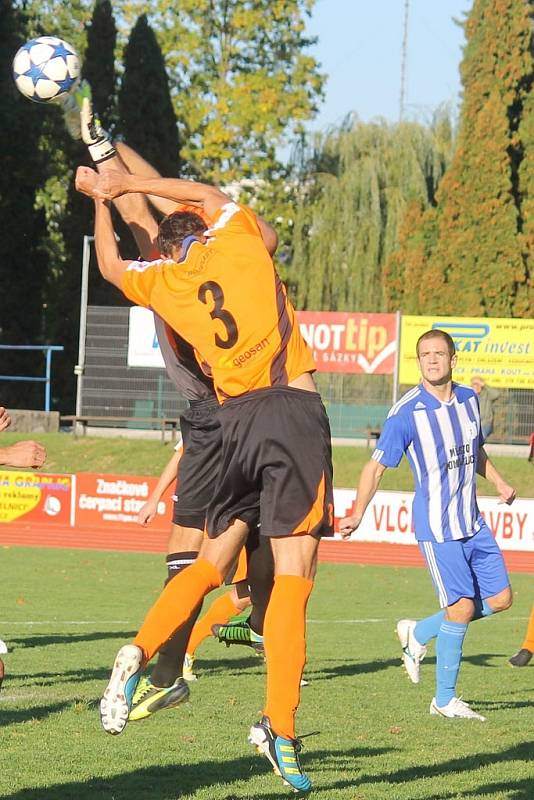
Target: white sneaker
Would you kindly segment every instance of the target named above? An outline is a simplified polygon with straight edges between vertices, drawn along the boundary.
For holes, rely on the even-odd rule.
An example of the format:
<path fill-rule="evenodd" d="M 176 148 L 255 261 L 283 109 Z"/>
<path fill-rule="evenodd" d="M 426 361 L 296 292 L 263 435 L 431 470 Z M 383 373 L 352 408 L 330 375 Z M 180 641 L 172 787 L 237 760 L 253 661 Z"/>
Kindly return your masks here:
<path fill-rule="evenodd" d="M 196 681 L 198 677 L 194 674 L 193 669 L 195 658 L 193 655 L 186 653 L 184 659 L 182 674 L 183 678 L 187 681 Z"/>
<path fill-rule="evenodd" d="M 100 703 L 100 713 L 102 726 L 106 732 L 115 735 L 120 734 L 126 725 L 132 705 L 134 693 L 141 676 L 143 655 L 141 649 L 134 645 L 124 645 L 117 654 L 110 679 Z"/>
<path fill-rule="evenodd" d="M 6 654 L 8 651 L 7 647 L 4 641 L 0 639 L 0 654 Z"/>
<path fill-rule="evenodd" d="M 415 684 L 419 683 L 420 677 L 420 663 L 424 658 L 427 651 L 427 647 L 419 643 L 415 638 L 414 631 L 416 624 L 415 620 L 404 619 L 399 621 L 396 628 L 396 632 L 403 650 L 402 659 L 405 668 L 411 681 Z"/>
<path fill-rule="evenodd" d="M 470 706 L 459 698 L 453 697 L 448 704 L 442 707 L 438 707 L 435 698 L 433 698 L 430 707 L 430 714 L 435 715 L 440 715 L 449 718 L 463 718 L 476 719 L 482 721 L 486 721 L 486 718 L 472 710 Z"/>

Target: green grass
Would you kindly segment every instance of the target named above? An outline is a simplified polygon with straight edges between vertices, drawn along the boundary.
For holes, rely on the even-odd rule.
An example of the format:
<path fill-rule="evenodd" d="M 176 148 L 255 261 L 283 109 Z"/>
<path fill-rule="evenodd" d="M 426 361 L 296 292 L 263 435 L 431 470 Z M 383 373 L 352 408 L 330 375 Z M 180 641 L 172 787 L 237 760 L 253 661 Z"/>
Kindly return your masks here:
<path fill-rule="evenodd" d="M 292 797 L 245 740 L 248 729 L 263 705 L 264 666 L 250 651 L 208 641 L 199 649 L 198 682 L 192 685 L 192 702 L 181 708 L 161 712 L 145 722 L 131 723 L 120 737 L 107 736 L 100 728 L 96 707 L 117 648 L 131 637 L 160 589 L 164 570 L 160 555 L 2 548 L 2 603 L 0 613 L 0 633 L 11 649 L 5 658 L 7 675 L 0 697 L 0 796 L 14 800 L 238 800 Z M 523 639 L 532 597 L 532 575 L 513 575 L 516 603 L 508 613 L 473 624 L 466 639 L 459 689 L 489 721 L 449 721 L 428 715 L 433 690 L 434 648 L 422 666 L 422 683 L 413 687 L 401 669 L 394 625 L 399 616 L 425 614 L 435 610 L 436 602 L 425 570 L 349 565 L 322 565 L 309 606 L 307 685 L 303 690 L 297 728 L 302 733 L 319 729 L 321 734 L 305 740 L 303 760 L 321 800 L 532 800 L 532 768 L 533 667 L 513 670 L 506 663 Z"/>
<path fill-rule="evenodd" d="M 103 438 L 80 437 L 76 439 L 67 433 L 31 435 L 46 446 L 48 455 L 45 470 L 51 472 L 65 473 L 76 472 L 97 472 L 121 474 L 158 475 L 172 455 L 172 446 L 168 443 L 164 445 L 158 440 Z M 334 485 L 339 488 L 355 488 L 362 466 L 370 458 L 371 449 L 357 447 L 334 447 Z M 516 489 L 519 496 L 527 497 L 532 495 L 534 468 L 521 458 L 495 456 L 492 460 L 497 468 Z M 382 480 L 380 488 L 386 490 L 413 490 L 413 481 L 407 461 L 404 458 L 399 468 L 387 470 Z M 496 493 L 492 484 L 479 477 L 479 494 L 492 496 Z M 2 436 L 2 443 L 6 445 L 30 436 L 5 432 Z"/>

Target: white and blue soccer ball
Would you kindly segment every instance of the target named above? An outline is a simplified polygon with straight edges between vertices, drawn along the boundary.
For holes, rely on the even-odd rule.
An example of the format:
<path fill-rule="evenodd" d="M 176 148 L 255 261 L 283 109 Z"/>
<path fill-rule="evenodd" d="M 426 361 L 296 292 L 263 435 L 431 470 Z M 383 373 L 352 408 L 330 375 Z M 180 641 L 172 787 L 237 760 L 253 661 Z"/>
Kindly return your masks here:
<path fill-rule="evenodd" d="M 25 43 L 17 52 L 13 61 L 13 76 L 18 90 L 27 98 L 38 103 L 46 103 L 61 99 L 73 89 L 79 80 L 80 72 L 80 61 L 75 49 L 62 39 L 55 36 L 41 36 Z"/>

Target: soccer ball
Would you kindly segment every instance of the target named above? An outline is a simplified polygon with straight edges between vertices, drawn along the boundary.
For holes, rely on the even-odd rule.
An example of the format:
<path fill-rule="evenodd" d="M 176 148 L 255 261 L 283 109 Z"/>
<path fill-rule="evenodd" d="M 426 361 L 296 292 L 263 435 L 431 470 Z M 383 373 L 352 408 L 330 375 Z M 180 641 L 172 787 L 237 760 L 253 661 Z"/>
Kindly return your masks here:
<path fill-rule="evenodd" d="M 65 41 L 55 36 L 42 36 L 29 41 L 18 50 L 13 61 L 13 75 L 17 88 L 24 96 L 37 103 L 46 103 L 60 99 L 69 93 L 77 83 L 80 73 L 80 61 L 75 49 Z"/>

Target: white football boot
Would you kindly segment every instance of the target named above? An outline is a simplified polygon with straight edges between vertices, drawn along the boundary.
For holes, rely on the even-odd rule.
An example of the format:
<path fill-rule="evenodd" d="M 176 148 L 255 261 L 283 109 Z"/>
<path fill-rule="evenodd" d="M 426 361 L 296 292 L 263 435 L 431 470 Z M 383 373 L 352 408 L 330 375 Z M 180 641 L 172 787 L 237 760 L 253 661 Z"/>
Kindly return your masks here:
<path fill-rule="evenodd" d="M 430 714 L 435 715 L 439 715 L 448 718 L 461 718 L 476 719 L 480 721 L 486 721 L 485 717 L 477 713 L 465 702 L 459 698 L 453 697 L 445 706 L 441 707 L 437 706 L 435 698 L 433 698 L 430 707 Z"/>
<path fill-rule="evenodd" d="M 427 651 L 427 647 L 419 643 L 415 637 L 414 632 L 416 621 L 407 619 L 399 620 L 396 628 L 396 632 L 402 648 L 402 659 L 404 666 L 411 681 L 415 684 L 419 683 L 420 677 L 420 663 L 424 658 Z"/>
<path fill-rule="evenodd" d="M 141 649 L 135 645 L 124 646 L 118 651 L 108 685 L 100 703 L 100 713 L 102 726 L 106 732 L 115 735 L 120 734 L 126 726 L 131 709 L 135 691 L 142 674 L 142 668 L 143 654 Z"/>

